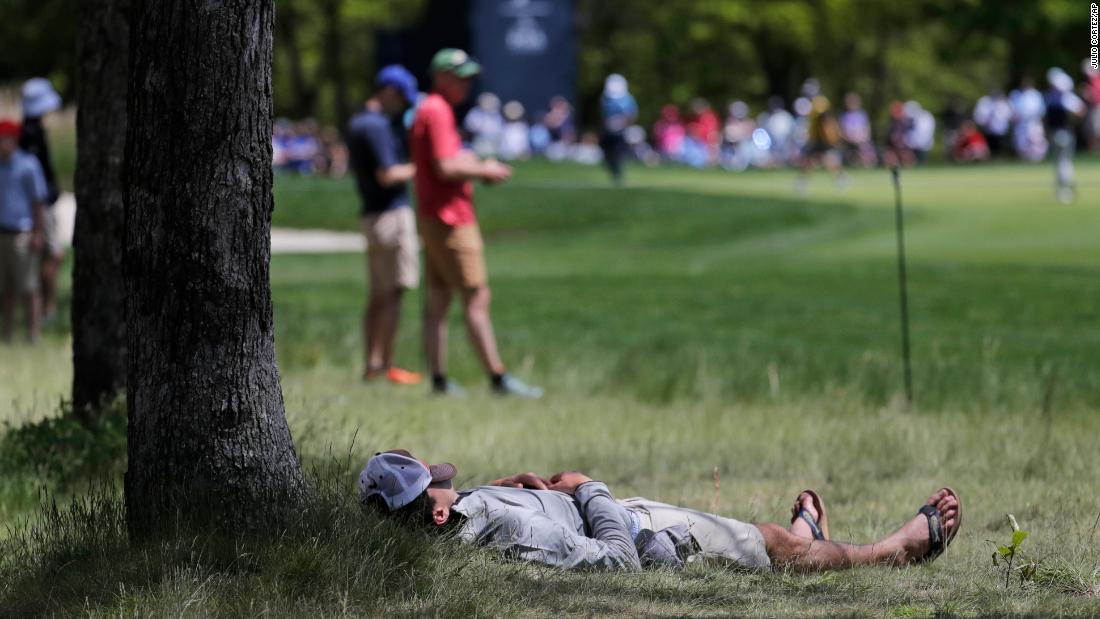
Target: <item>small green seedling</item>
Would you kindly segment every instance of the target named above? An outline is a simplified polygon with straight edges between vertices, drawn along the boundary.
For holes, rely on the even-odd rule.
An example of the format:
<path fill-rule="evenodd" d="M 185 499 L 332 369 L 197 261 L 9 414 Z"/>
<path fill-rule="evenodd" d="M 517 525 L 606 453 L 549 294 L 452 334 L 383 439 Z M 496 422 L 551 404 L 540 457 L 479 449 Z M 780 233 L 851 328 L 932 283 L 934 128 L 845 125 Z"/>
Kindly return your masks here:
<path fill-rule="evenodd" d="M 1011 544 L 1007 545 L 1000 545 L 992 555 L 993 566 L 1002 566 L 1006 589 L 1008 589 L 1012 572 L 1018 557 L 1021 563 L 1016 567 L 1020 572 L 1021 585 L 1033 576 L 1037 567 L 1037 562 L 1024 562 L 1020 550 L 1021 543 L 1029 536 L 1029 532 L 1021 530 L 1013 514 L 1007 514 L 1013 532 Z"/>

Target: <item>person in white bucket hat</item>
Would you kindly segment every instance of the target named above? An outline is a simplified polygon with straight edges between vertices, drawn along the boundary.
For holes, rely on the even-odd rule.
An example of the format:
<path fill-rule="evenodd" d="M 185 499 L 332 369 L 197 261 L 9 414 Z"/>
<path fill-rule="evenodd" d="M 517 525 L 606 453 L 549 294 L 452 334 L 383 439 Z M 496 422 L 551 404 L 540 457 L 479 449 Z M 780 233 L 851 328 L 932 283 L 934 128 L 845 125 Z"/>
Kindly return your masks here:
<path fill-rule="evenodd" d="M 46 181 L 47 195 L 43 217 L 43 230 L 44 238 L 40 266 L 40 279 L 41 309 L 44 323 L 49 323 L 56 318 L 56 285 L 58 273 L 65 256 L 65 244 L 61 238 L 55 204 L 61 195 L 49 148 L 44 119 L 48 114 L 61 108 L 62 100 L 48 79 L 37 77 L 26 81 L 22 86 L 23 127 L 19 143 L 20 149 L 37 158 Z"/>

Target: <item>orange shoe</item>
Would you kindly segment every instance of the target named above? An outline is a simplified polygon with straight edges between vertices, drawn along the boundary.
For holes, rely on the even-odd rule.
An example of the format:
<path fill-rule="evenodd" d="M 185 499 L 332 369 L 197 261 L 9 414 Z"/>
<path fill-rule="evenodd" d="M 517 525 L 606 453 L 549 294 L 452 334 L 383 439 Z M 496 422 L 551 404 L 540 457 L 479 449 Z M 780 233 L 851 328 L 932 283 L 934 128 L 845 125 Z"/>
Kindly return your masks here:
<path fill-rule="evenodd" d="M 389 382 L 399 385 L 419 385 L 422 381 L 422 375 L 418 373 L 403 369 L 395 366 L 388 369 L 386 373 L 386 377 Z"/>

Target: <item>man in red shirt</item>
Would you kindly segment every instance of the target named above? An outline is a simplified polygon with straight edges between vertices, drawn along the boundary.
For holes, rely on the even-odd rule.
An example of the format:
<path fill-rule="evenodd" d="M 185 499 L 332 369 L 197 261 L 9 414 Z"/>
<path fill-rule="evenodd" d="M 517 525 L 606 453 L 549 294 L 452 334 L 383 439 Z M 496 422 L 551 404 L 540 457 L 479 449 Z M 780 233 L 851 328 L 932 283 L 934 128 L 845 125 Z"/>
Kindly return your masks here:
<path fill-rule="evenodd" d="M 433 90 L 418 106 L 409 139 L 412 161 L 416 166 L 415 182 L 426 261 L 427 298 L 424 321 L 424 341 L 434 392 L 462 396 L 462 388 L 447 379 L 445 372 L 447 317 L 453 292 L 458 292 L 462 300 L 466 326 L 476 352 L 490 378 L 495 393 L 535 398 L 542 396 L 542 390 L 524 383 L 507 373 L 498 353 L 489 311 L 490 297 L 481 236 L 473 205 L 473 179 L 493 185 L 511 177 L 511 168 L 493 159 L 481 160 L 470 150 L 463 148 L 452 107 L 464 101 L 470 93 L 472 78 L 480 72 L 480 66 L 461 49 L 443 49 L 434 56 L 430 66 L 433 76 Z"/>

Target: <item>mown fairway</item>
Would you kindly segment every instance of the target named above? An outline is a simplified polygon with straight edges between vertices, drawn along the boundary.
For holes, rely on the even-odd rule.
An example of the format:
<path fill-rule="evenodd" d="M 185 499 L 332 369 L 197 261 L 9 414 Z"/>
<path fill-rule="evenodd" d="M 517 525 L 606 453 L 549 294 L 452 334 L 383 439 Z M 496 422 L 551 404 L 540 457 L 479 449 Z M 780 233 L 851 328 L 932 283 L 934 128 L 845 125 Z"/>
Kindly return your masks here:
<path fill-rule="evenodd" d="M 548 388 L 544 401 L 518 402 L 490 398 L 455 313 L 450 351 L 453 375 L 472 392 L 468 401 L 433 400 L 424 389 L 361 383 L 359 318 L 366 290 L 362 255 L 274 256 L 272 271 L 280 365 L 294 437 L 308 464 L 348 457 L 347 492 L 364 459 L 379 448 L 399 447 L 460 465 L 460 485 L 471 485 L 522 469 L 548 473 L 574 467 L 607 481 L 618 496 L 641 495 L 754 520 L 784 520 L 790 502 L 802 487 L 816 488 L 828 503 L 835 538 L 862 541 L 888 533 L 940 485 L 951 484 L 963 495 L 966 525 L 950 552 L 932 567 L 901 570 L 878 568 L 824 576 L 746 575 L 706 567 L 683 574 L 588 576 L 524 571 L 480 559 L 478 575 L 437 566 L 423 576 L 437 585 L 397 591 L 381 599 L 357 597 L 354 579 L 309 581 L 308 587 L 264 593 L 219 566 L 165 576 L 164 591 L 130 590 L 101 599 L 101 612 L 181 612 L 191 591 L 203 590 L 200 614 L 244 614 L 250 595 L 274 614 L 340 614 L 339 598 L 351 613 L 436 611 L 445 614 L 851 614 L 917 616 L 945 613 L 1064 612 L 1100 613 L 1100 500 L 1095 492 L 1100 403 L 1100 161 L 1079 162 L 1080 202 L 1070 207 L 1054 202 L 1050 167 L 1013 165 L 904 171 L 916 406 L 902 405 L 892 187 L 885 171 L 856 172 L 844 192 L 818 174 L 806 199 L 793 195 L 793 172 L 728 173 L 632 169 L 625 189 L 609 188 L 600 169 L 532 164 L 520 167 L 512 184 L 477 190 L 494 296 L 494 318 L 504 357 L 514 372 Z M 59 326 L 40 350 L 0 348 L 0 418 L 16 424 L 53 414 L 68 386 L 67 336 Z M 350 183 L 281 177 L 276 185 L 275 225 L 356 230 L 357 199 Z M 1035 580 L 1005 586 L 989 555 L 1011 536 L 1005 513 L 1013 513 L 1031 536 L 1022 547 L 1040 566 Z M 34 478 L 14 473 L 0 477 L 0 518 L 8 522 L 33 513 Z M 419 293 L 407 297 L 398 360 L 419 369 Z M 195 584 L 207 573 L 216 573 L 211 585 Z"/>

